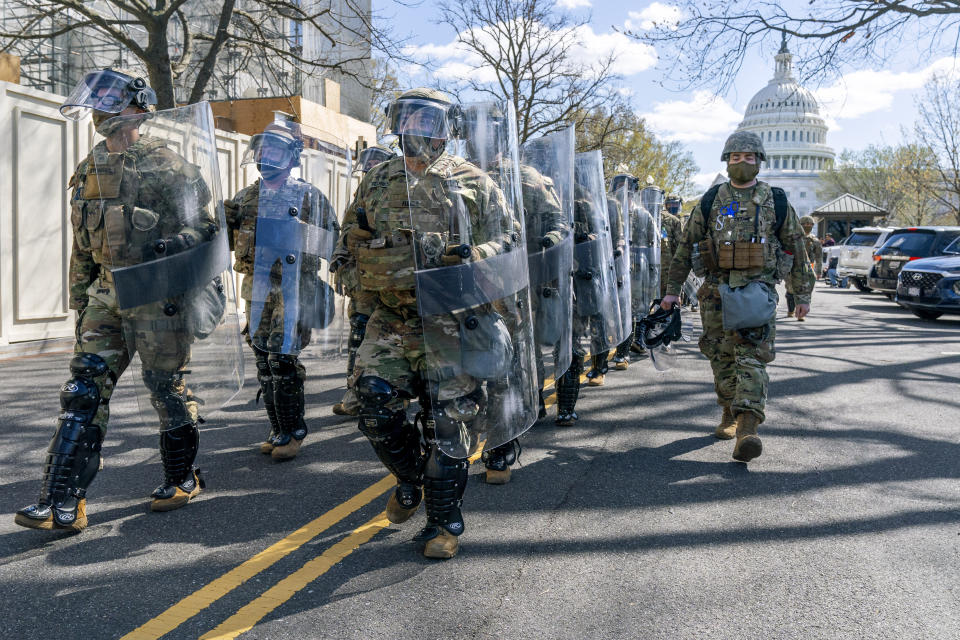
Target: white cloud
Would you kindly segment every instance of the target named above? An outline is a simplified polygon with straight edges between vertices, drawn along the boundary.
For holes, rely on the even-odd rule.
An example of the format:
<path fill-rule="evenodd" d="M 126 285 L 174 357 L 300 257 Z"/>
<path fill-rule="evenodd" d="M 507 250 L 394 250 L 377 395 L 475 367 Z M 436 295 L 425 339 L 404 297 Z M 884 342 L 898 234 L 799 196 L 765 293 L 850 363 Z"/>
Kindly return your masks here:
<path fill-rule="evenodd" d="M 708 172 L 695 174 L 692 179 L 694 186 L 699 193 L 706 191 L 711 185 L 719 173 L 715 171 L 713 172 Z M 724 175 L 721 172 L 720 175 Z"/>
<path fill-rule="evenodd" d="M 736 109 L 725 100 L 707 91 L 696 91 L 689 101 L 680 100 L 656 103 L 652 112 L 641 114 L 654 131 L 668 141 L 679 141 L 684 143 L 705 142 L 724 139 L 743 118 L 742 112 Z"/>
<path fill-rule="evenodd" d="M 935 61 L 926 67 L 912 72 L 895 72 L 887 70 L 874 71 L 868 70 L 853 72 L 845 75 L 834 85 L 813 91 L 821 107 L 821 112 L 831 129 L 839 129 L 835 121 L 842 119 L 854 119 L 873 112 L 885 110 L 891 107 L 896 93 L 904 91 L 914 91 L 921 88 L 931 75 L 937 72 L 947 72 L 956 70 L 960 65 L 958 59 L 947 57 Z"/>
<path fill-rule="evenodd" d="M 611 71 L 617 74 L 627 76 L 642 72 L 653 67 L 658 60 L 653 47 L 630 38 L 620 32 L 596 33 L 589 24 L 578 28 L 576 35 L 581 45 L 571 50 L 571 60 L 576 63 L 599 64 L 612 54 L 617 55 Z M 428 44 L 405 47 L 404 53 L 418 61 L 431 61 L 436 65 L 434 75 L 441 80 L 454 80 L 468 76 L 483 82 L 493 81 L 496 77 L 493 69 L 482 64 L 481 58 L 467 47 L 454 40 L 445 44 Z M 479 41 L 491 40 L 491 36 L 484 32 L 479 34 Z"/>
<path fill-rule="evenodd" d="M 592 5 L 591 0 L 559 0 L 558 5 L 563 8 L 569 9 L 573 9 L 587 7 L 591 7 Z"/>
<path fill-rule="evenodd" d="M 682 13 L 678 7 L 664 4 L 658 2 L 654 2 L 639 12 L 635 11 L 628 12 L 628 18 L 625 22 L 624 27 L 629 30 L 648 30 L 652 29 L 656 26 L 667 26 L 671 28 L 675 28 L 676 23 L 680 21 Z"/>

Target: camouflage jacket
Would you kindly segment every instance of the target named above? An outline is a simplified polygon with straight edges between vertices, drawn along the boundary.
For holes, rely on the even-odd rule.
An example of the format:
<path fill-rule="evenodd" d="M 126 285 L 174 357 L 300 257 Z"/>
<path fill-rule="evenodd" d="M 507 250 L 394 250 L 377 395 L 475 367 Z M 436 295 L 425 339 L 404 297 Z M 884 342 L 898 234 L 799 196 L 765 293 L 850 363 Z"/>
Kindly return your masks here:
<path fill-rule="evenodd" d="M 807 257 L 813 266 L 815 276 L 819 277 L 822 272 L 822 258 L 823 260 L 822 243 L 818 238 L 812 234 L 804 236 L 804 241 Z"/>
<path fill-rule="evenodd" d="M 542 174 L 531 166 L 520 163 L 521 190 L 526 228 L 526 238 L 530 252 L 542 250 L 541 240 L 545 238 L 549 239 L 551 245 L 559 244 L 569 233 L 569 226 L 562 210 L 560 201 L 552 179 Z"/>
<path fill-rule="evenodd" d="M 290 209 L 297 208 L 296 218 L 304 225 L 311 225 L 329 231 L 330 246 L 326 248 L 326 240 L 319 254 L 310 256 L 300 262 L 301 272 L 315 280 L 320 266 L 319 258 L 330 260 L 333 244 L 338 240 L 339 228 L 335 212 L 329 201 L 317 188 L 302 180 L 289 178 L 279 189 L 269 189 L 263 186 L 262 179 L 242 189 L 232 198 L 224 201 L 226 223 L 230 231 L 230 247 L 235 253 L 234 271 L 244 275 L 240 296 L 245 300 L 251 300 L 253 274 L 257 247 L 256 230 L 258 217 L 290 221 Z M 277 281 L 282 268 L 279 262 L 273 262 L 270 275 Z M 305 236 L 309 231 L 301 228 Z"/>
<path fill-rule="evenodd" d="M 439 258 L 448 244 L 466 244 L 482 259 L 504 252 L 514 240 L 519 222 L 511 216 L 502 191 L 486 173 L 462 158 L 444 153 L 413 181 L 408 181 L 404 157 L 396 157 L 373 168 L 363 178 L 353 201 L 345 212 L 343 233 L 333 260 L 344 263 L 356 261 L 360 292 L 376 292 L 382 304 L 408 313 L 416 311 L 414 270 L 439 266 Z M 359 226 L 357 215 L 362 212 L 374 236 L 370 239 L 355 243 L 349 242 L 351 230 Z"/>
<path fill-rule="evenodd" d="M 678 217 L 664 210 L 661 214 L 661 240 L 660 244 L 661 248 L 661 259 L 660 264 L 662 270 L 668 269 L 676 248 L 680 243 L 682 235 L 682 225 Z"/>
<path fill-rule="evenodd" d="M 98 143 L 78 166 L 67 184 L 73 191 L 71 198 L 71 220 L 73 240 L 69 271 L 70 309 L 84 309 L 88 300 L 87 289 L 103 271 L 157 259 L 153 246 L 158 240 L 179 236 L 188 246 L 211 239 L 218 231 L 217 221 L 210 209 L 211 193 L 198 167 L 167 147 L 164 140 L 144 135 L 122 152 L 110 153 L 104 140 Z"/>
<path fill-rule="evenodd" d="M 752 281 L 759 281 L 774 285 L 783 277 L 788 277 L 799 304 L 809 304 L 814 281 L 803 240 L 804 235 L 791 205 L 778 235 L 774 235 L 775 217 L 772 192 L 769 184 L 759 181 L 755 186 L 744 190 L 735 190 L 728 181 L 720 187 L 710 212 L 705 215 L 701 212 L 699 204 L 694 207 L 671 262 L 666 290 L 668 294 L 678 295 L 691 267 L 691 255 L 695 244 L 708 239 L 717 253 L 721 244 L 726 242 L 749 241 L 755 235 L 755 218 L 758 212 L 757 242 L 763 242 L 763 267 L 747 270 L 721 270 L 708 276 L 734 287 L 743 286 Z M 788 272 L 786 267 L 793 261 Z"/>

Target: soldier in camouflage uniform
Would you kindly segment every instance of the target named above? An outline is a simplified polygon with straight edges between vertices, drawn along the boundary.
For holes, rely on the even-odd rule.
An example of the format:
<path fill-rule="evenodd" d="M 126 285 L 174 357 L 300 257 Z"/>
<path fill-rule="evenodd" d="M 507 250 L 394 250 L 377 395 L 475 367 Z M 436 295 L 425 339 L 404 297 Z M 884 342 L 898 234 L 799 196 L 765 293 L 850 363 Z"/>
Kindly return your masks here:
<path fill-rule="evenodd" d="M 367 333 L 358 350 L 352 384 L 361 406 L 359 427 L 384 465 L 397 477 L 398 485 L 387 502 L 386 515 L 392 523 L 402 523 L 414 515 L 422 499 L 426 501 L 427 525 L 417 536 L 426 557 L 451 558 L 457 553 L 464 526 L 461 507 L 469 462 L 448 455 L 437 443 L 437 433 L 452 420 L 466 426 L 477 417 L 483 393 L 480 383 L 447 357 L 460 357 L 459 329 L 455 319 L 444 330 L 446 344 L 426 345 L 417 299 L 413 234 L 437 237 L 437 259 L 444 265 L 481 260 L 501 252 L 511 236 L 488 237 L 487 228 L 514 229 L 502 192 L 483 170 L 444 150 L 451 131 L 450 102 L 442 93 L 431 89 L 413 89 L 402 94 L 388 109 L 393 133 L 400 135 L 403 155 L 375 167 L 363 179 L 345 216 L 344 231 L 338 251 L 356 261 L 360 292 L 376 294 L 376 305 L 367 324 Z M 451 235 L 450 216 L 451 197 L 459 198 L 469 208 L 471 246 L 458 244 Z M 424 433 L 406 419 L 405 403 L 414 398 L 421 400 L 417 420 Z M 426 379 L 424 373 L 446 371 L 442 379 Z M 416 185 L 410 182 L 407 175 L 416 177 Z"/>
<path fill-rule="evenodd" d="M 720 284 L 741 287 L 753 282 L 763 283 L 772 297 L 776 297 L 775 285 L 780 279 L 789 278 L 797 299 L 797 316 L 802 317 L 808 313 L 813 280 L 803 241 L 803 233 L 792 207 L 788 207 L 779 229 L 773 191 L 769 184 L 755 180 L 765 153 L 761 139 L 751 132 L 735 132 L 726 141 L 721 158 L 726 163 L 730 181 L 718 186 L 710 211 L 702 211 L 699 204 L 692 212 L 672 261 L 662 308 L 669 309 L 678 302 L 678 294 L 691 269 L 695 247 L 706 270 L 706 279 L 699 292 L 703 333 L 699 343 L 701 351 L 711 362 L 718 401 L 723 410 L 721 421 L 715 431 L 716 437 L 724 439 L 736 438 L 733 458 L 747 463 L 761 454 L 762 444 L 757 432 L 758 425 L 764 421 L 768 386 L 766 365 L 775 358 L 775 312 L 764 326 L 730 331 L 723 329 Z"/>
<path fill-rule="evenodd" d="M 373 293 L 360 291 L 355 261 L 347 254 L 341 252 L 332 268 L 337 274 L 338 285 L 343 294 L 349 297 L 348 312 L 351 328 L 348 346 L 347 380 L 351 379 L 355 364 L 357 350 L 364 337 L 368 320 L 376 305 L 377 296 Z M 387 161 L 397 155 L 383 146 L 373 146 L 365 149 L 358 155 L 357 168 L 364 176 L 377 165 Z M 335 415 L 352 416 L 359 415 L 359 403 L 353 390 L 348 386 L 341 400 L 333 406 L 332 411 Z M 344 224 L 356 224 L 356 220 L 345 220 Z"/>
<path fill-rule="evenodd" d="M 570 233 L 569 227 L 564 219 L 558 195 L 551 179 L 527 164 L 520 162 L 519 167 L 520 183 L 526 229 L 526 238 L 529 255 L 557 245 Z M 497 447 L 484 451 L 482 457 L 486 470 L 485 479 L 488 484 L 507 484 L 511 477 L 511 467 L 516 461 L 520 443 L 515 439 Z M 511 160 L 498 155 L 491 157 L 493 149 L 476 149 L 475 141 L 467 139 L 467 159 L 486 170 L 489 176 L 502 188 L 501 176 L 511 174 Z M 492 105 L 471 106 L 464 115 L 467 120 L 481 118 L 489 129 L 506 127 L 504 111 Z M 539 390 L 540 418 L 547 414 L 543 398 L 544 370 L 542 360 L 537 359 Z M 532 315 L 536 316 L 540 309 L 541 299 L 539 295 L 531 295 Z M 553 286 L 556 291 L 556 283 L 547 282 L 540 285 Z M 474 113 L 478 108 L 488 111 L 483 114 Z M 489 141 L 497 136 L 484 136 Z M 536 344 L 542 343 L 537 335 Z"/>
<path fill-rule="evenodd" d="M 664 209 L 661 213 L 661 274 L 667 275 L 675 250 L 681 240 L 682 226 L 680 219 L 670 210 L 674 207 L 677 212 L 682 202 L 676 195 L 667 195 L 664 204 Z M 666 277 L 660 281 L 661 297 L 666 294 Z"/>
<path fill-rule="evenodd" d="M 633 196 L 639 192 L 639 179 L 629 174 L 618 174 L 611 179 L 609 200 L 615 202 L 620 209 L 624 206 L 623 189 L 630 190 L 630 195 L 625 199 L 629 210 L 618 212 L 620 216 L 629 216 L 630 246 L 652 246 L 648 244 L 639 244 L 637 235 L 642 233 L 643 226 L 640 224 L 638 202 Z M 630 331 L 626 339 L 617 346 L 614 356 L 611 360 L 616 370 L 628 370 L 630 348 L 634 338 L 633 322 L 631 317 L 630 324 Z M 636 297 L 632 296 L 633 282 L 626 282 L 620 284 L 631 289 L 631 315 L 636 316 L 639 305 Z M 631 281 L 636 277 L 633 261 L 628 255 L 627 260 L 629 265 Z M 624 243 L 620 243 L 620 251 L 624 250 Z M 612 237 L 617 238 L 615 229 Z M 614 247 L 615 254 L 618 247 Z"/>
<path fill-rule="evenodd" d="M 813 216 L 803 216 L 800 220 L 800 224 L 804 232 L 804 244 L 808 260 L 810 260 L 815 279 L 822 273 L 822 243 L 812 232 L 815 222 Z M 789 280 L 785 283 L 786 289 L 786 297 L 788 309 L 788 317 L 794 317 L 796 306 L 796 299 L 791 282 Z M 803 323 L 804 317 L 798 317 L 797 320 Z"/>
<path fill-rule="evenodd" d="M 199 442 L 197 403 L 186 393 L 183 372 L 190 359 L 192 334 L 183 330 L 183 295 L 120 311 L 111 269 L 156 259 L 159 253 L 176 254 L 212 238 L 218 230 L 214 218 L 205 210 L 212 196 L 198 170 L 159 139 L 140 135 L 138 118 L 116 118 L 154 111 L 156 94 L 137 73 L 113 68 L 87 74 L 61 108 L 63 115 L 78 119 L 92 109 L 95 127 L 106 138 L 97 143 L 70 178 L 73 241 L 69 271 L 70 308 L 78 311 L 75 354 L 70 363 L 71 378 L 60 389 L 61 412 L 57 429 L 49 445 L 39 502 L 17 511 L 15 523 L 29 528 L 81 530 L 87 525 L 85 493 L 100 468 L 100 452 L 109 419 L 109 399 L 136 351 L 142 360 L 144 381 L 160 420 L 160 448 L 165 480 L 152 494 L 152 511 L 167 511 L 184 506 L 202 490 L 202 481 L 193 465 Z M 199 226 L 183 226 L 190 212 L 178 210 L 183 192 L 202 210 Z"/>
<path fill-rule="evenodd" d="M 251 325 L 258 217 L 268 216 L 273 208 L 286 217 L 291 206 L 298 210 L 297 216 L 304 223 L 339 233 L 335 211 L 327 198 L 316 187 L 290 174 L 299 164 L 303 147 L 302 132 L 295 122 L 274 122 L 252 138 L 244 162 L 256 162 L 261 178 L 224 202 L 227 225 L 231 231 L 231 248 L 235 253 L 234 271 L 244 275 L 240 294 L 245 303 L 247 324 L 243 334 L 254 353 L 259 384 L 258 399 L 262 397 L 270 425 L 267 437 L 258 449 L 278 461 L 296 457 L 308 431 L 304 418 L 304 389 L 306 371 L 298 356 L 299 351 L 310 343 L 311 327 L 298 329 L 292 353 L 283 353 L 280 347 L 284 339 L 284 301 L 281 292 L 282 278 L 279 260 L 270 268 L 270 294 L 258 309 L 259 326 Z M 315 292 L 321 285 L 318 275 L 318 263 L 315 256 L 305 256 L 300 262 L 299 287 Z"/>

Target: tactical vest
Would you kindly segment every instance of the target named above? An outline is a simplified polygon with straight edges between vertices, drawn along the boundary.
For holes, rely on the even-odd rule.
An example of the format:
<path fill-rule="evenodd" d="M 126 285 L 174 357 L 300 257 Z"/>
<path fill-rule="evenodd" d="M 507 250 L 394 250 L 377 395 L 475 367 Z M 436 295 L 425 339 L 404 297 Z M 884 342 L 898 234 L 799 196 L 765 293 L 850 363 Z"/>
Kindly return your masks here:
<path fill-rule="evenodd" d="M 91 251 L 95 262 L 109 268 L 137 264 L 156 258 L 149 243 L 176 233 L 185 223 L 170 214 L 170 207 L 164 196 L 172 173 L 189 171 L 188 165 L 166 147 L 164 141 L 153 138 L 142 138 L 122 152 L 110 153 L 102 141 L 79 166 L 68 185 L 74 190 L 71 202 L 71 221 L 78 248 Z M 184 174 L 179 179 L 189 179 Z"/>
<path fill-rule="evenodd" d="M 414 231 L 421 239 L 417 246 L 424 255 L 420 255 L 421 265 L 428 265 L 438 260 L 449 242 L 458 242 L 457 221 L 450 193 L 458 193 L 460 197 L 471 199 L 470 191 L 461 188 L 458 180 L 449 177 L 452 172 L 467 161 L 447 153 L 427 169 L 424 176 L 413 186 L 409 187 L 403 158 L 399 157 L 375 168 L 364 196 L 359 203 L 374 234 L 373 240 L 360 244 L 355 255 L 361 287 L 365 290 L 379 292 L 407 292 L 406 303 L 412 302 L 415 285 L 414 273 L 417 263 L 414 253 Z M 470 207 L 470 223 L 476 223 L 477 207 Z"/>

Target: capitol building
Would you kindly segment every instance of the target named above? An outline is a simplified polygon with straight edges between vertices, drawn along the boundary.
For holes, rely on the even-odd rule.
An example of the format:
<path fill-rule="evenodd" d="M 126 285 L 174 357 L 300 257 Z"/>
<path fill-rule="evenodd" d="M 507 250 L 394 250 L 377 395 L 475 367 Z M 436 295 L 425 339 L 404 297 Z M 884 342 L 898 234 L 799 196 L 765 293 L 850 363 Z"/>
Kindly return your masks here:
<path fill-rule="evenodd" d="M 827 127 L 812 93 L 799 85 L 793 75 L 792 58 L 784 40 L 775 58 L 775 74 L 765 87 L 755 94 L 749 103 L 743 120 L 736 130 L 754 132 L 762 138 L 767 157 L 759 177 L 770 184 L 783 188 L 798 215 L 807 215 L 826 201 L 818 197 L 819 173 L 834 163 L 835 151 L 826 144 Z"/>

